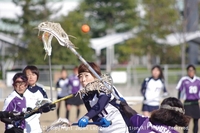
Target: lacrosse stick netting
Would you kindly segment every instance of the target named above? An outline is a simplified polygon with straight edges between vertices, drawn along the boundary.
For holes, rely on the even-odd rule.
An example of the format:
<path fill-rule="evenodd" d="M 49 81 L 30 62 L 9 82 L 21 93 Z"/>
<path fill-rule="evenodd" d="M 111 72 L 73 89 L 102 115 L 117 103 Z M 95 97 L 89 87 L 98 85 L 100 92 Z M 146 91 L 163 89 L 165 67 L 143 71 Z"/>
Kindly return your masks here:
<path fill-rule="evenodd" d="M 75 47 L 73 43 L 70 41 L 68 36 L 66 32 L 64 31 L 59 23 L 47 22 L 43 22 L 39 24 L 37 28 L 39 29 L 39 31 L 47 32 L 55 37 L 58 41 L 61 46 L 65 46 L 71 50 L 79 59 L 95 76 L 95 77 L 103 83 L 106 88 L 110 90 L 110 93 L 111 91 L 113 95 L 116 99 L 120 99 L 119 98 L 116 93 L 113 92 L 113 90 L 112 86 L 110 86 L 103 81 L 102 79 L 94 70 L 85 60 L 74 48 Z"/>
<path fill-rule="evenodd" d="M 55 129 L 69 129 L 70 126 L 77 126 L 78 124 L 79 123 L 74 123 L 70 124 L 69 120 L 65 118 L 59 118 L 58 120 L 54 122 L 49 126 L 47 128 L 45 131 L 46 132 L 48 132 Z M 88 125 L 91 125 L 102 126 L 103 123 L 101 122 L 88 122 Z M 110 120 L 110 125 L 112 125 L 112 123 Z"/>
<path fill-rule="evenodd" d="M 54 35 L 52 35 L 47 32 L 43 32 L 42 36 L 43 46 L 44 44 L 44 49 L 46 53 L 44 59 L 45 59 L 48 54 L 49 62 L 49 71 L 50 85 L 50 89 L 51 99 L 53 99 L 52 84 L 52 78 L 51 63 L 51 56 L 52 48 L 51 43 L 53 36 Z"/>
<path fill-rule="evenodd" d="M 59 118 L 59 119 L 55 121 L 49 126 L 47 128 L 45 131 L 46 132 L 50 132 L 51 130 L 58 129 L 62 129 L 70 127 L 71 125 L 69 122 L 69 120 L 65 118 Z"/>
<path fill-rule="evenodd" d="M 105 93 L 108 94 L 112 93 L 110 89 L 106 89 L 106 88 L 103 83 L 99 80 L 95 80 L 95 81 L 88 83 L 84 88 L 79 90 L 77 94 L 79 94 L 81 96 L 82 94 L 86 94 L 87 96 L 88 92 L 96 90 L 100 93 L 100 91 Z M 101 78 L 103 82 L 105 82 L 108 86 L 113 87 L 113 83 L 112 78 L 109 74 L 102 74 Z"/>
<path fill-rule="evenodd" d="M 52 35 L 47 32 L 43 32 L 42 36 L 43 46 L 44 44 L 44 49 L 46 53 L 44 58 L 45 60 L 47 55 L 50 56 L 51 56 L 52 48 L 51 43 L 53 36 L 54 35 Z"/>

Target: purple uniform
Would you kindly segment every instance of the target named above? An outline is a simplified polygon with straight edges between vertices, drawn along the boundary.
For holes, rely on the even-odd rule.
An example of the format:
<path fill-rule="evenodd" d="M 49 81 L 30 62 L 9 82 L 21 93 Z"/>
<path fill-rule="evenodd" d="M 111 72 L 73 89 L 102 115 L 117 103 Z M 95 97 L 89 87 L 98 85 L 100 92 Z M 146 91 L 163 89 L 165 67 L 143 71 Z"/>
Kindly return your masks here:
<path fill-rule="evenodd" d="M 182 98 L 188 100 L 196 100 L 200 99 L 200 78 L 195 76 L 194 75 L 193 79 L 189 78 L 191 77 L 185 76 L 183 77 L 182 77 L 177 85 L 176 89 L 177 89 L 182 92 L 181 95 L 182 93 Z"/>
<path fill-rule="evenodd" d="M 72 88 L 71 87 L 72 94 L 75 94 L 80 90 L 81 86 L 78 76 L 74 75 L 72 75 L 69 79 L 69 84 Z"/>
<path fill-rule="evenodd" d="M 26 110 L 26 101 L 25 97 L 21 96 L 15 91 L 13 91 L 5 100 L 4 102 L 3 111 L 12 111 L 21 112 L 25 112 Z M 23 130 L 25 127 L 25 121 L 22 121 L 21 125 L 20 126 Z M 11 124 L 6 124 L 6 129 L 8 129 L 14 126 Z"/>
<path fill-rule="evenodd" d="M 132 116 L 130 120 L 134 129 L 137 130 L 137 133 L 178 133 L 175 129 L 174 131 L 174 127 L 163 125 L 158 125 L 160 124 L 155 125 L 150 122 L 148 117 L 144 117 L 140 115 L 137 114 L 137 115 Z"/>

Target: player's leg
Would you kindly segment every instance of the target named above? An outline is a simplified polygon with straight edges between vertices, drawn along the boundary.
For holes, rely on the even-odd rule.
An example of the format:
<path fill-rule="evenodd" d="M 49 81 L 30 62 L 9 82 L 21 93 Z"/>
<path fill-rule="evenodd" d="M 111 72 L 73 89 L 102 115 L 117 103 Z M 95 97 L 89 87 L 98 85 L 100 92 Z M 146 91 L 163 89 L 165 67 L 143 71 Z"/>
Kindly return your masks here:
<path fill-rule="evenodd" d="M 193 127 L 193 133 L 198 133 L 198 119 L 193 119 L 194 126 Z"/>
<path fill-rule="evenodd" d="M 80 111 L 80 105 L 77 105 L 76 108 L 77 108 L 76 117 L 77 121 L 79 119 Z"/>
<path fill-rule="evenodd" d="M 61 102 L 58 102 L 57 104 L 57 108 L 56 112 L 57 114 L 57 118 L 59 118 L 60 114 L 60 108 Z M 57 99 L 60 99 L 62 97 L 57 97 Z"/>
<path fill-rule="evenodd" d="M 66 117 L 69 121 L 69 117 L 71 105 L 69 104 L 67 100 L 65 100 L 66 113 Z"/>

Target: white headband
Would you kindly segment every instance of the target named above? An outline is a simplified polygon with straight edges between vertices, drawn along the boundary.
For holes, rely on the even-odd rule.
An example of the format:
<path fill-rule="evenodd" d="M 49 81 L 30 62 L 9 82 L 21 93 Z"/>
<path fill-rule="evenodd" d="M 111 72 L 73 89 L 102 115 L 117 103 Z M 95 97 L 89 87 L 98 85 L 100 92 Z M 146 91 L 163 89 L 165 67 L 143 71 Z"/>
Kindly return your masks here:
<path fill-rule="evenodd" d="M 161 108 L 171 110 L 173 110 L 179 112 L 183 114 L 185 114 L 185 111 L 181 108 L 177 107 L 173 107 L 169 105 L 165 105 L 167 104 L 163 105 L 159 108 Z"/>

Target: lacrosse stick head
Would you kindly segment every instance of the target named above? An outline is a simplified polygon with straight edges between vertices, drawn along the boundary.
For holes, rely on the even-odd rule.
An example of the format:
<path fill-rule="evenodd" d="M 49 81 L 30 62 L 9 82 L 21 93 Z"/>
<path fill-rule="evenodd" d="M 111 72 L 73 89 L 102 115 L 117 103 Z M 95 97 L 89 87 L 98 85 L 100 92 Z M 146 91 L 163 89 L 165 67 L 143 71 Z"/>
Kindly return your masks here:
<path fill-rule="evenodd" d="M 37 101 L 35 104 L 37 109 L 38 108 L 46 104 L 47 103 L 52 103 L 52 101 L 50 99 L 46 98 L 38 100 Z"/>
<path fill-rule="evenodd" d="M 39 29 L 39 31 L 47 32 L 48 33 L 55 37 L 58 41 L 61 46 L 72 47 L 74 47 L 74 45 L 69 39 L 68 35 L 63 29 L 59 23 L 48 22 L 47 20 L 47 22 L 43 22 L 39 24 L 37 28 Z"/>
<path fill-rule="evenodd" d="M 81 89 L 77 92 L 81 95 L 84 94 L 88 95 L 86 94 L 91 91 L 106 92 L 104 93 L 108 94 L 112 93 L 113 83 L 112 76 L 111 78 L 110 74 L 109 74 L 105 73 L 107 74 L 102 74 L 101 79 L 100 81 L 99 79 L 89 83 L 82 89 Z M 109 89 L 104 85 L 106 84 L 110 89 Z"/>
<path fill-rule="evenodd" d="M 66 128 L 71 126 L 71 125 L 68 119 L 64 118 L 59 118 L 59 119 L 55 121 L 49 126 L 47 128 L 45 131 L 46 132 L 48 132 L 55 129 L 60 128 L 58 129 L 63 128 L 61 129 Z"/>

